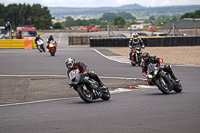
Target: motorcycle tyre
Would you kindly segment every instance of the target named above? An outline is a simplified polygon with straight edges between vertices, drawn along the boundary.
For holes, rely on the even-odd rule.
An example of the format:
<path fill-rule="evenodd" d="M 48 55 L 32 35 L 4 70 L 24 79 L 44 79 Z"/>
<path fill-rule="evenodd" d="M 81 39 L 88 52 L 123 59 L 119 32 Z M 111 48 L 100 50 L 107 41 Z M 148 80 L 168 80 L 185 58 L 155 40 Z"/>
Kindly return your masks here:
<path fill-rule="evenodd" d="M 110 98 L 110 93 L 108 89 L 107 89 L 103 91 L 102 94 L 101 99 L 105 101 L 109 100 Z"/>
<path fill-rule="evenodd" d="M 87 103 L 91 103 L 93 101 L 93 97 L 91 92 L 90 94 L 90 98 L 85 95 L 83 91 L 83 89 L 80 85 L 77 89 L 77 91 L 81 99 Z"/>
<path fill-rule="evenodd" d="M 174 86 L 174 90 L 176 93 L 180 93 L 182 90 L 182 86 L 179 82 L 179 84 L 175 84 Z"/>
<path fill-rule="evenodd" d="M 53 55 L 54 57 L 55 53 L 54 48 L 50 53 L 52 57 Z"/>
<path fill-rule="evenodd" d="M 169 92 L 169 89 L 166 90 L 161 84 L 160 80 L 158 78 L 155 82 L 155 84 L 163 94 L 169 94 L 170 90 Z"/>
<path fill-rule="evenodd" d="M 45 52 L 45 50 L 43 46 L 42 47 L 43 52 Z"/>
<path fill-rule="evenodd" d="M 139 54 L 138 56 L 138 66 L 141 66 L 141 62 L 142 58 Z"/>
<path fill-rule="evenodd" d="M 42 51 L 38 46 L 37 49 L 40 51 L 38 52 L 42 52 Z"/>
<path fill-rule="evenodd" d="M 134 66 L 136 65 L 136 63 L 132 63 L 135 61 L 131 60 L 131 65 Z M 133 56 L 132 58 L 134 58 Z"/>

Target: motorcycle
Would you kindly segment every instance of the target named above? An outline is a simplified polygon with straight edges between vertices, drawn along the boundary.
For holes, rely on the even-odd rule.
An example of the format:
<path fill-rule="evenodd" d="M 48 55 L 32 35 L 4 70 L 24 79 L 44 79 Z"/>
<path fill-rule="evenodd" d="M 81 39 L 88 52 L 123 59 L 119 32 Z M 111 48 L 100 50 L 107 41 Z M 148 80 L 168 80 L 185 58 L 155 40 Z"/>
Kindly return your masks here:
<path fill-rule="evenodd" d="M 155 66 L 157 65 L 155 64 L 150 63 L 148 66 L 148 69 L 147 76 L 149 80 L 150 78 L 150 82 L 156 85 L 163 94 L 167 94 L 171 93 L 169 92 L 173 90 L 177 93 L 180 93 L 182 90 L 182 85 L 179 83 L 181 82 L 177 83 L 176 83 L 172 77 L 171 78 L 170 74 L 164 71 L 163 68 Z"/>
<path fill-rule="evenodd" d="M 49 47 L 49 51 L 52 57 L 53 56 L 54 56 L 56 52 L 57 47 L 57 43 L 53 40 L 51 42 L 50 40 Z"/>
<path fill-rule="evenodd" d="M 131 54 L 131 65 L 134 66 L 135 66 L 137 63 L 139 67 L 141 65 L 142 57 L 142 52 L 141 45 L 139 44 L 137 44 L 137 46 L 133 48 L 132 49 L 133 52 Z"/>
<path fill-rule="evenodd" d="M 87 103 L 91 103 L 93 100 L 101 98 L 102 100 L 106 100 L 105 101 L 110 99 L 110 93 L 108 89 L 102 90 L 99 85 L 96 81 L 92 79 L 87 76 L 84 76 L 82 73 L 81 74 L 79 69 L 73 69 L 69 74 L 69 79 L 70 77 L 69 83 L 70 87 L 71 87 L 76 91 L 77 91 L 81 99 Z"/>
<path fill-rule="evenodd" d="M 42 51 L 45 52 L 44 44 L 43 40 L 39 39 L 37 42 L 37 48 L 41 53 Z"/>

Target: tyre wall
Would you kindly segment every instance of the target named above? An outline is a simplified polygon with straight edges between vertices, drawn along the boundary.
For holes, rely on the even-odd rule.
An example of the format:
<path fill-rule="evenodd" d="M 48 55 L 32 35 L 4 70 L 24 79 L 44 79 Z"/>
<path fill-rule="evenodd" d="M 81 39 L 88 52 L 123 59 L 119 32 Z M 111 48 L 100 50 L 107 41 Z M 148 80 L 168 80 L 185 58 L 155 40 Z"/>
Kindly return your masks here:
<path fill-rule="evenodd" d="M 141 37 L 141 38 L 146 46 L 149 47 L 158 47 L 177 46 L 200 46 L 200 37 L 196 37 L 197 36 L 193 37 Z M 90 47 L 128 47 L 128 43 L 130 39 L 131 38 L 93 38 L 91 39 L 90 40 Z"/>

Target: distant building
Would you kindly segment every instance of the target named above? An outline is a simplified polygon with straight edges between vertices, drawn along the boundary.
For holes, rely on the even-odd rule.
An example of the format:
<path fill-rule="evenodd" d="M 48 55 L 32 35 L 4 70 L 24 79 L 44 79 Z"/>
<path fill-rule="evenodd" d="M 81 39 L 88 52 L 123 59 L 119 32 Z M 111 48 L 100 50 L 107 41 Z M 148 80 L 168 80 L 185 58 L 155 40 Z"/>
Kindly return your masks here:
<path fill-rule="evenodd" d="M 195 36 L 195 23 L 196 21 L 197 35 L 198 36 L 200 36 L 200 18 L 195 18 L 194 20 L 191 18 L 186 18 L 182 19 L 178 21 L 175 22 L 175 25 L 177 29 L 175 29 L 175 33 L 178 37 L 179 36 L 179 32 L 182 34 L 180 35 L 189 36 Z M 170 31 L 169 36 L 172 36 L 173 34 L 173 29 L 172 24 L 173 23 L 169 24 L 157 29 L 159 32 L 163 32 L 168 33 Z M 171 31 L 169 30 L 171 29 Z M 178 28 L 178 32 L 177 30 Z"/>

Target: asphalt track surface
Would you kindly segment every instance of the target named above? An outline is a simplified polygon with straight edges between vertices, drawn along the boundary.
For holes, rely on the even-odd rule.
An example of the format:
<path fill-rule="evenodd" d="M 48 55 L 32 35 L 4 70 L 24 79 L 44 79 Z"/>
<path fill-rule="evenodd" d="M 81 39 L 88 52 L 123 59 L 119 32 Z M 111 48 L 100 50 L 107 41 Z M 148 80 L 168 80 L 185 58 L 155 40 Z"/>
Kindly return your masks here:
<path fill-rule="evenodd" d="M 112 94 L 110 100 L 106 102 L 98 99 L 91 104 L 86 104 L 78 97 L 68 98 L 39 102 L 0 106 L 0 132 L 5 133 L 53 133 L 57 132 L 62 133 L 77 133 L 81 132 L 106 133 L 122 132 L 129 133 L 161 133 L 199 133 L 200 110 L 199 97 L 200 92 L 199 88 L 200 84 L 199 80 L 200 74 L 200 67 L 186 66 L 172 66 L 175 73 L 181 81 L 183 88 L 183 92 L 178 94 L 173 92 L 168 95 L 164 95 L 155 88 L 134 90 L 122 93 Z M 103 57 L 91 48 L 85 46 L 75 47 L 65 46 L 65 42 L 67 42 L 67 34 L 58 34 L 60 37 L 60 48 L 57 52 L 55 57 L 50 57 L 49 53 L 39 53 L 37 50 L 7 49 L 0 50 L 0 76 L 17 75 L 29 75 L 33 76 L 42 75 L 59 75 L 64 76 L 66 71 L 64 64 L 64 60 L 68 57 L 72 57 L 79 61 L 83 61 L 88 65 L 90 69 L 95 71 L 99 75 L 105 77 L 143 78 L 139 67 L 131 67 L 130 64 L 115 62 Z M 112 56 L 113 54 L 102 48 L 95 48 L 107 56 Z"/>

